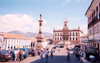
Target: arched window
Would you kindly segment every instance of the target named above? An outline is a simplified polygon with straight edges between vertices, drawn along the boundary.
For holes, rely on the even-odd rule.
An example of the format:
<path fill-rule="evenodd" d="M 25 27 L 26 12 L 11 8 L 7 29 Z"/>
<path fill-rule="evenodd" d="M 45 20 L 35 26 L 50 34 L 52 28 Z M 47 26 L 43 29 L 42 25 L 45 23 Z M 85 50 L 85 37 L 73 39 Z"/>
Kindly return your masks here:
<path fill-rule="evenodd" d="M 71 41 L 71 36 L 70 39 Z"/>
<path fill-rule="evenodd" d="M 56 38 L 55 39 L 56 41 Z"/>
<path fill-rule="evenodd" d="M 74 41 L 74 36 L 73 39 Z"/>
<path fill-rule="evenodd" d="M 74 37 L 74 33 L 73 31 L 73 35 Z"/>
<path fill-rule="evenodd" d="M 76 39 L 77 41 L 77 36 Z"/>
<path fill-rule="evenodd" d="M 70 35 L 71 37 L 71 32 Z"/>
<path fill-rule="evenodd" d="M 59 36 L 58 39 L 59 41 Z"/>
<path fill-rule="evenodd" d="M 62 39 L 65 40 L 65 38 Z"/>
<path fill-rule="evenodd" d="M 76 31 L 76 35 L 77 37 L 77 33 Z"/>
<path fill-rule="evenodd" d="M 58 35 L 59 37 L 59 32 Z"/>

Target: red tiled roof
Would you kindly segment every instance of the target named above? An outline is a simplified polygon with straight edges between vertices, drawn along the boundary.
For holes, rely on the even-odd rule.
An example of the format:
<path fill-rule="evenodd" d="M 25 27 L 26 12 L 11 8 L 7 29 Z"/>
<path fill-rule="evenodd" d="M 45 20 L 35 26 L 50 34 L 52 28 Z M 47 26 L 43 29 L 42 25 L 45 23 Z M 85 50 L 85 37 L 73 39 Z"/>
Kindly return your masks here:
<path fill-rule="evenodd" d="M 7 33 L 3 33 L 5 39 L 6 38 L 13 38 L 16 39 L 14 38 L 19 39 L 28 39 L 28 38 L 17 34 Z"/>
<path fill-rule="evenodd" d="M 62 32 L 62 30 L 55 30 L 52 32 Z"/>

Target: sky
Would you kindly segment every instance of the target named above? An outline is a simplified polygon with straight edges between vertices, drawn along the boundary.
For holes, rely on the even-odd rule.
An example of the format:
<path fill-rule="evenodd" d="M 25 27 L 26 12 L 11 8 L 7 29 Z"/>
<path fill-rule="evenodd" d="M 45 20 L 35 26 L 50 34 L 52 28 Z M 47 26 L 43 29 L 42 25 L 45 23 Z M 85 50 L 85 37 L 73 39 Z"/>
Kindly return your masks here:
<path fill-rule="evenodd" d="M 39 29 L 39 24 L 38 20 L 40 19 L 40 14 L 42 14 L 42 21 L 43 19 L 42 30 L 44 32 L 48 32 L 53 34 L 53 28 L 55 28 L 55 30 L 62 30 L 62 29 L 64 25 L 64 20 L 67 19 L 68 21 L 68 25 L 69 29 L 78 29 L 79 25 L 80 27 L 80 29 L 85 33 L 83 34 L 87 34 L 87 27 L 88 23 L 87 16 L 85 16 L 85 14 L 88 8 L 92 1 L 93 0 L 0 0 L 0 32 L 7 32 L 9 31 L 18 30 L 22 32 L 27 32 L 38 33 Z"/>

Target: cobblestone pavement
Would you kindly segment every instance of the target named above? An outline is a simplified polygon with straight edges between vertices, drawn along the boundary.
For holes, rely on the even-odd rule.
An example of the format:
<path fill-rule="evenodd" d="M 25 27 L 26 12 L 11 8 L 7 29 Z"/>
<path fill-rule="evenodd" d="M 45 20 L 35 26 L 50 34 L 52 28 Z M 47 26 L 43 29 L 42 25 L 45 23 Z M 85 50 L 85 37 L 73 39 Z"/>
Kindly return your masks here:
<path fill-rule="evenodd" d="M 66 62 L 67 54 L 66 52 L 68 52 L 64 49 L 66 48 L 57 48 L 61 50 L 60 51 L 56 51 L 54 54 L 54 55 L 52 59 L 49 55 L 48 62 L 49 63 L 79 63 L 79 62 L 78 58 L 74 57 L 73 53 L 73 49 L 70 50 L 70 57 L 71 61 L 70 62 Z M 22 61 L 21 62 L 17 61 L 16 62 L 12 61 L 4 62 L 0 62 L 1 63 L 39 63 L 38 60 L 39 62 L 40 56 L 36 56 L 34 57 L 28 57 Z M 44 63 L 45 63 L 45 56 L 43 60 L 44 60 Z M 52 46 L 53 45 L 49 46 L 52 47 Z"/>

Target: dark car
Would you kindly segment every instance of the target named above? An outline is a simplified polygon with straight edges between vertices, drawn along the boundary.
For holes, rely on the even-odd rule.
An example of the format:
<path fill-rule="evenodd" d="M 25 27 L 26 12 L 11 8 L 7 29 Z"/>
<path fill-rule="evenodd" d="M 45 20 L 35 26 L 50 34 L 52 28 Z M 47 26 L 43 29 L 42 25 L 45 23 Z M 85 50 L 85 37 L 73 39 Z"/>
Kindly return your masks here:
<path fill-rule="evenodd" d="M 10 54 L 12 54 L 12 58 L 14 61 L 15 55 L 14 50 L 5 50 Z"/>
<path fill-rule="evenodd" d="M 29 56 L 30 55 L 35 56 L 35 50 L 33 49 L 28 49 Z"/>
<path fill-rule="evenodd" d="M 11 59 L 12 59 L 13 55 L 8 53 L 4 50 L 1 51 L 0 49 L 0 61 L 4 60 L 7 61 Z"/>
<path fill-rule="evenodd" d="M 52 48 L 52 49 L 56 49 L 56 46 L 55 46 L 53 47 Z"/>
<path fill-rule="evenodd" d="M 64 48 L 63 44 L 62 46 L 61 44 L 60 48 Z"/>

